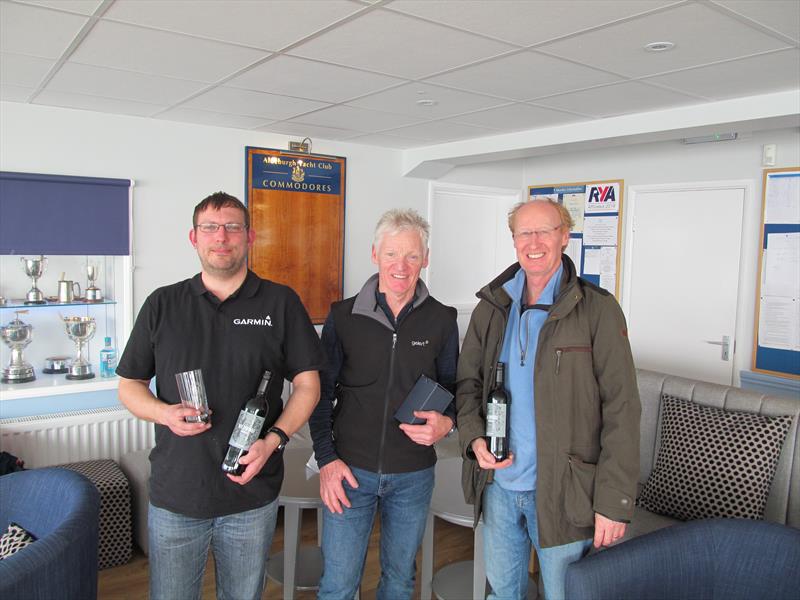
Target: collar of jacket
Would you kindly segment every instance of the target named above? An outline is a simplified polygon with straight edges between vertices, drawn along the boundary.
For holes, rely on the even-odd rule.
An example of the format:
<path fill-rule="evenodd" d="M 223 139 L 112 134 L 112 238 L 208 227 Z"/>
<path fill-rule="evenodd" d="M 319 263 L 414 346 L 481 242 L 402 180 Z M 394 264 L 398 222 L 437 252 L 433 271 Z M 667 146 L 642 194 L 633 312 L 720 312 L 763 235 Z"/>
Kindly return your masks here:
<path fill-rule="evenodd" d="M 357 295 L 353 305 L 352 314 L 358 314 L 372 319 L 377 321 L 394 332 L 395 328 L 391 324 L 382 309 L 378 304 L 376 300 L 376 292 L 378 288 L 379 275 L 376 273 L 368 279 Z M 413 301 L 412 310 L 422 304 L 430 295 L 427 287 L 421 279 L 416 282 L 415 297 Z"/>
<path fill-rule="evenodd" d="M 549 319 L 555 320 L 561 318 L 570 312 L 583 296 L 574 264 L 566 254 L 562 254 L 563 272 L 559 289 L 555 297 Z M 503 312 L 507 313 L 511 304 L 512 300 L 502 286 L 516 275 L 520 267 L 519 263 L 514 263 L 505 270 L 493 280 L 476 293 L 477 297 L 490 303 Z"/>

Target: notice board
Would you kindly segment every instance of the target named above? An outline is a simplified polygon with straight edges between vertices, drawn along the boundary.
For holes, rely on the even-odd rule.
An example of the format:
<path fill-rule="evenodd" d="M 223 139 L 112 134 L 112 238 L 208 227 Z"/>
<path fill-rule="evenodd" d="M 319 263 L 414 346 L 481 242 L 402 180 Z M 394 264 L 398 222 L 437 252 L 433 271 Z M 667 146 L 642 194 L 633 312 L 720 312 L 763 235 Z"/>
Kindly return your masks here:
<path fill-rule="evenodd" d="M 570 213 L 575 224 L 570 234 L 569 244 L 565 252 L 573 261 L 580 276 L 612 293 L 619 299 L 619 280 L 618 276 L 620 260 L 619 244 L 622 223 L 624 179 L 529 186 L 529 199 L 546 198 L 564 205 Z"/>
<path fill-rule="evenodd" d="M 290 152 L 274 149 L 246 147 L 246 200 L 256 240 L 249 252 L 249 267 L 260 276 L 290 286 L 298 293 L 313 323 L 320 324 L 324 322 L 332 302 L 343 299 L 343 263 L 346 159 L 342 157 Z"/>
<path fill-rule="evenodd" d="M 759 272 L 756 302 L 753 366 L 753 370 L 778 376 L 800 379 L 800 167 L 764 169 L 763 178 L 762 215 Z"/>

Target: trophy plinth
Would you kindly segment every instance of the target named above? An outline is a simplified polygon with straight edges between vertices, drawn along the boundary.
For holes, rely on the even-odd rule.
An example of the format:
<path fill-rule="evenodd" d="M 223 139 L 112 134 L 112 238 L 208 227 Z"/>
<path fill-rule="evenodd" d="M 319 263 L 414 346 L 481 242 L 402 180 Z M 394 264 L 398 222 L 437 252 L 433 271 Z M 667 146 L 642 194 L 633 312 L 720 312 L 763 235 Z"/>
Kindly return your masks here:
<path fill-rule="evenodd" d="M 103 294 L 101 289 L 94 284 L 99 274 L 98 269 L 95 265 L 87 265 L 87 276 L 88 282 L 85 291 L 85 298 L 87 302 L 103 302 Z"/>
<path fill-rule="evenodd" d="M 68 368 L 66 379 L 73 380 L 81 380 L 94 378 L 95 375 L 92 370 L 92 365 L 83 358 L 83 345 L 93 337 L 96 329 L 96 323 L 94 317 L 64 317 L 63 319 L 68 337 L 76 344 L 77 348 L 76 356 Z"/>
<path fill-rule="evenodd" d="M 9 365 L 1 370 L 0 381 L 4 383 L 26 383 L 36 379 L 33 366 L 25 361 L 23 357 L 23 350 L 32 342 L 32 326 L 24 323 L 19 319 L 19 314 L 26 314 L 27 310 L 22 311 L 16 311 L 16 317 L 7 325 L 0 327 L 0 337 L 11 350 L 11 359 Z"/>
<path fill-rule="evenodd" d="M 25 304 L 45 304 L 46 301 L 42 292 L 37 288 L 37 282 L 44 272 L 46 267 L 47 259 L 40 255 L 38 258 L 27 259 L 23 257 L 20 258 L 25 272 L 32 280 L 32 286 L 26 295 Z"/>

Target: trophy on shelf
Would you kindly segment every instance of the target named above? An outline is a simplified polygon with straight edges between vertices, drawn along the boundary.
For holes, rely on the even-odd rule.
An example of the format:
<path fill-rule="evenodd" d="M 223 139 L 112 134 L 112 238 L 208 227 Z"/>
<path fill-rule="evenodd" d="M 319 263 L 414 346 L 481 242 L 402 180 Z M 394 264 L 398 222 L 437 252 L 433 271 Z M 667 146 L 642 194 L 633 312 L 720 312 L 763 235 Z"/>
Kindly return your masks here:
<path fill-rule="evenodd" d="M 95 317 L 62 317 L 66 328 L 67 335 L 77 345 L 77 350 L 76 357 L 69 366 L 66 378 L 72 380 L 81 380 L 94 378 L 95 374 L 92 371 L 92 365 L 83 358 L 83 347 L 94 335 L 96 328 Z"/>
<path fill-rule="evenodd" d="M 33 366 L 25 361 L 23 357 L 23 349 L 32 342 L 32 325 L 23 323 L 19 318 L 19 314 L 27 314 L 27 310 L 15 311 L 16 317 L 6 325 L 0 327 L 0 336 L 5 344 L 11 349 L 11 359 L 9 365 L 2 369 L 2 375 L 0 379 L 3 383 L 23 383 L 35 380 L 35 372 Z"/>
<path fill-rule="evenodd" d="M 87 302 L 102 302 L 103 298 L 103 294 L 99 287 L 94 284 L 99 275 L 99 269 L 96 265 L 90 264 L 87 267 L 87 276 L 88 282 L 85 291 L 85 298 Z"/>
<path fill-rule="evenodd" d="M 37 258 L 28 258 L 20 257 L 25 272 L 32 280 L 32 288 L 27 292 L 25 304 L 46 304 L 42 291 L 37 288 L 37 282 L 44 272 L 46 267 L 47 259 L 42 255 Z"/>

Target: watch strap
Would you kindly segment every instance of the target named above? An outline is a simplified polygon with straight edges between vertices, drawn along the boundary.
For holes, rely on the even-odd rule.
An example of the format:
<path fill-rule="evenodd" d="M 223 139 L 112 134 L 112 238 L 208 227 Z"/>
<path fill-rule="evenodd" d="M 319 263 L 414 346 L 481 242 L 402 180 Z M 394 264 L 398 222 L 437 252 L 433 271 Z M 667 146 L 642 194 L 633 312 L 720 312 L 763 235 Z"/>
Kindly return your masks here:
<path fill-rule="evenodd" d="M 268 433 L 275 433 L 281 440 L 279 444 L 276 449 L 281 452 L 285 448 L 289 441 L 289 437 L 283 430 L 275 426 L 269 427 Z"/>

